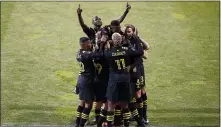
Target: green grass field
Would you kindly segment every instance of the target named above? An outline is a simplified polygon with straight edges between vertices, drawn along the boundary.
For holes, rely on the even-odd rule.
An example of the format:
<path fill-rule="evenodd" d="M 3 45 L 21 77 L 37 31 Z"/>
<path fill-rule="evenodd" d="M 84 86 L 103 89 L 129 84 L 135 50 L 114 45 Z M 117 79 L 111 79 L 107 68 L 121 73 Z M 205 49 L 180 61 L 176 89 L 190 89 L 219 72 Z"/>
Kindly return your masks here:
<path fill-rule="evenodd" d="M 122 24 L 133 23 L 139 30 L 140 36 L 150 44 L 149 57 L 145 62 L 146 80 L 148 95 L 149 110 L 148 112 L 151 125 L 174 125 L 219 126 L 219 37 L 219 2 L 130 2 L 132 8 Z M 1 7 L 1 102 L 2 110 L 1 115 L 2 125 L 72 125 L 78 103 L 78 97 L 72 93 L 78 74 L 79 68 L 75 59 L 77 50 L 79 49 L 78 41 L 81 36 L 85 36 L 79 25 L 76 12 L 79 2 L 2 2 Z M 82 2 L 83 16 L 85 23 L 91 26 L 91 20 L 93 16 L 98 15 L 103 19 L 104 24 L 109 24 L 111 20 L 115 19 L 122 15 L 125 9 L 126 2 Z"/>

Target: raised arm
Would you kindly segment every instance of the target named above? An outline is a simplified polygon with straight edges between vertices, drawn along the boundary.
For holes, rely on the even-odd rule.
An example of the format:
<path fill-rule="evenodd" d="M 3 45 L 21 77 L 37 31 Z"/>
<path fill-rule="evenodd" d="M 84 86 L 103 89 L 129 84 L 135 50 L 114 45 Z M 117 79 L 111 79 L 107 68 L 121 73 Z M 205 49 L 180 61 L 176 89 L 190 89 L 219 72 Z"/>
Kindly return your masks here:
<path fill-rule="evenodd" d="M 131 48 L 132 49 L 130 53 L 131 58 L 132 57 L 137 57 L 134 59 L 134 63 L 131 64 L 130 67 L 132 69 L 135 67 L 137 67 L 135 66 L 142 62 L 142 58 L 139 57 L 142 56 L 144 53 L 144 51 L 141 45 L 141 41 L 138 37 L 134 37 L 136 44 L 135 43 L 136 46 Z M 136 49 L 134 48 L 136 47 Z"/>
<path fill-rule="evenodd" d="M 144 50 L 148 50 L 150 48 L 149 44 L 145 41 L 143 39 L 139 38 L 141 40 L 142 46 Z"/>
<path fill-rule="evenodd" d="M 123 14 L 119 19 L 117 19 L 120 23 L 123 22 L 123 21 L 127 15 L 129 11 L 131 8 L 131 6 L 127 3 L 125 12 Z"/>
<path fill-rule="evenodd" d="M 91 30 L 90 29 L 84 22 L 81 14 L 83 10 L 80 8 L 80 3 L 79 6 L 77 10 L 78 19 L 80 24 L 80 25 L 85 33 L 86 34 L 88 35 L 89 33 L 87 32 Z"/>

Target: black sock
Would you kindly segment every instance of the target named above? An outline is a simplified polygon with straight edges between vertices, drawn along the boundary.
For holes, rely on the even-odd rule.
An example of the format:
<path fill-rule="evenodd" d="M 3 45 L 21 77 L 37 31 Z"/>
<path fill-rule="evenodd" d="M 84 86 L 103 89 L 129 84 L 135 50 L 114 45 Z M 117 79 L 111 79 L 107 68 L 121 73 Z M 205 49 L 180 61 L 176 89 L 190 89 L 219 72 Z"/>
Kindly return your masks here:
<path fill-rule="evenodd" d="M 100 116 L 101 110 L 99 109 L 95 109 L 95 114 L 96 122 L 97 124 Z"/>
<path fill-rule="evenodd" d="M 139 115 L 141 118 L 142 120 L 143 116 L 143 102 L 141 97 L 136 100 L 137 102 L 137 108 Z"/>
<path fill-rule="evenodd" d="M 83 111 L 84 107 L 80 106 L 78 106 L 77 111 L 76 125 L 79 125 L 80 124 L 81 116 L 81 115 Z"/>
<path fill-rule="evenodd" d="M 115 108 L 114 115 L 114 126 L 120 126 L 121 124 L 121 123 L 122 117 L 121 119 L 122 116 L 121 111 L 121 107 L 117 105 Z"/>
<path fill-rule="evenodd" d="M 136 103 L 134 102 L 130 102 L 129 105 L 128 105 L 131 113 L 134 117 L 134 118 L 136 121 L 139 126 L 141 123 L 141 117 L 139 115 L 138 111 L 136 107 Z"/>
<path fill-rule="evenodd" d="M 142 94 L 143 104 L 143 117 L 146 121 L 147 119 L 147 97 L 146 93 L 144 94 Z"/>
<path fill-rule="evenodd" d="M 97 125 L 99 127 L 101 127 L 104 121 L 105 122 L 106 121 L 107 113 L 107 111 L 103 109 L 101 112 Z"/>
<path fill-rule="evenodd" d="M 126 108 L 122 110 L 124 123 L 124 127 L 129 127 L 129 124 L 130 112 L 128 108 Z"/>
<path fill-rule="evenodd" d="M 80 126 L 84 126 L 89 117 L 90 112 L 91 110 L 91 108 L 84 108 L 83 112 L 82 113 L 80 122 Z"/>
<path fill-rule="evenodd" d="M 112 111 L 108 111 L 107 114 L 107 121 L 108 127 L 112 127 L 113 126 L 112 122 L 113 124 L 114 118 L 114 112 Z"/>

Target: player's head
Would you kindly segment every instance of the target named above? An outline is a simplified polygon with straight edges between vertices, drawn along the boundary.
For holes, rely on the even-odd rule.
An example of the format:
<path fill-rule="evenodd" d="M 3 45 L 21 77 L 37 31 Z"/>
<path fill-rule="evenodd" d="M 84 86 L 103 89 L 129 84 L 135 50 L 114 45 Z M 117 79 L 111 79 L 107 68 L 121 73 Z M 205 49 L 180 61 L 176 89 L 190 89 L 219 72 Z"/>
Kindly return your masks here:
<path fill-rule="evenodd" d="M 80 43 L 81 49 L 83 49 L 90 50 L 92 47 L 92 45 L 89 38 L 85 37 L 81 37 L 80 39 Z"/>
<path fill-rule="evenodd" d="M 97 16 L 96 16 L 92 18 L 92 23 L 94 26 L 95 27 L 101 27 L 102 25 L 102 23 L 101 18 L 100 18 Z"/>
<path fill-rule="evenodd" d="M 120 32 L 121 31 L 120 22 L 117 20 L 112 20 L 110 26 L 112 32 Z"/>
<path fill-rule="evenodd" d="M 122 37 L 118 32 L 117 34 L 116 32 L 112 34 L 112 39 L 114 47 L 115 46 L 120 46 L 122 42 Z"/>
<path fill-rule="evenodd" d="M 103 41 L 107 41 L 108 39 L 108 33 L 105 29 L 101 29 L 101 40 Z"/>
<path fill-rule="evenodd" d="M 133 25 L 129 24 L 130 25 L 127 25 L 125 30 L 125 34 L 127 38 L 131 38 L 135 33 L 135 27 Z"/>
<path fill-rule="evenodd" d="M 102 29 L 95 34 L 96 38 L 96 43 L 99 45 L 101 41 L 106 42 L 108 39 L 108 33 L 105 29 L 101 28 Z"/>

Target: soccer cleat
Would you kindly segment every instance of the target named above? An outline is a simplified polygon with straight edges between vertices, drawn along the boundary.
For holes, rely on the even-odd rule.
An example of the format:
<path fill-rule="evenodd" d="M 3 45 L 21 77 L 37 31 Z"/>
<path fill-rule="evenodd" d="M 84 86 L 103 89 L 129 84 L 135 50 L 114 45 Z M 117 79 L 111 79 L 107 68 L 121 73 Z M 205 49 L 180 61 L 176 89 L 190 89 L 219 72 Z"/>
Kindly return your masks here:
<path fill-rule="evenodd" d="M 88 125 L 88 119 L 85 124 L 86 125 Z"/>
<path fill-rule="evenodd" d="M 146 121 L 143 117 L 142 122 L 142 123 L 147 124 L 145 125 L 149 124 L 149 120 L 147 119 Z"/>
<path fill-rule="evenodd" d="M 95 123 L 96 121 L 96 117 L 93 118 L 95 119 L 91 120 Z"/>

